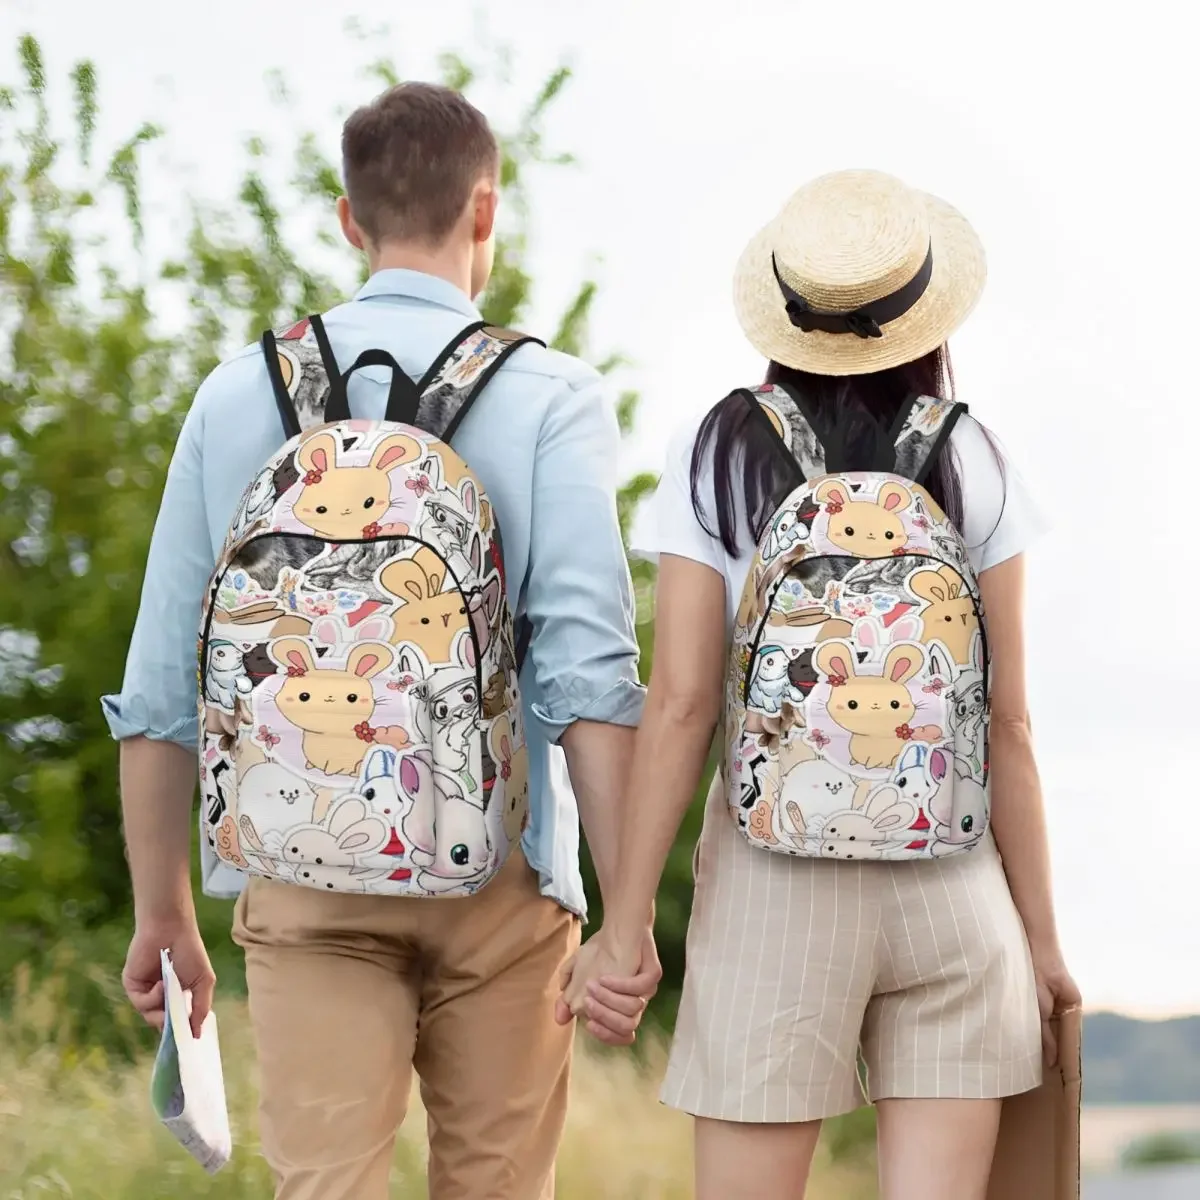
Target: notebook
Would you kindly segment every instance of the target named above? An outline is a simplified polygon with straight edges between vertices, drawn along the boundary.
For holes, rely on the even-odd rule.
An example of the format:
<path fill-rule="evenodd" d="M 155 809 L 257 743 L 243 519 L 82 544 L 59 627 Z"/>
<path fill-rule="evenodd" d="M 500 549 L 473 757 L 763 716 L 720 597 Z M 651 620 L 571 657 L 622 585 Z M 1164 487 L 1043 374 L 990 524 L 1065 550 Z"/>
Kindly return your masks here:
<path fill-rule="evenodd" d="M 1080 1120 L 1082 1061 L 1082 1012 L 1077 1008 L 1052 1017 L 1058 1041 L 1058 1063 L 1045 1071 L 1042 1086 L 1030 1092 L 1003 1100 L 1001 1123 L 987 1196 L 988 1200 L 1078 1200 L 1080 1193 Z"/>
<path fill-rule="evenodd" d="M 165 999 L 165 1023 L 152 1074 L 151 1099 L 154 1111 L 170 1132 L 207 1172 L 215 1175 L 230 1159 L 232 1147 L 215 1015 L 212 1011 L 204 1019 L 199 1038 L 193 1036 L 190 1025 L 190 993 L 185 993 L 175 974 L 168 949 L 161 952 Z"/>

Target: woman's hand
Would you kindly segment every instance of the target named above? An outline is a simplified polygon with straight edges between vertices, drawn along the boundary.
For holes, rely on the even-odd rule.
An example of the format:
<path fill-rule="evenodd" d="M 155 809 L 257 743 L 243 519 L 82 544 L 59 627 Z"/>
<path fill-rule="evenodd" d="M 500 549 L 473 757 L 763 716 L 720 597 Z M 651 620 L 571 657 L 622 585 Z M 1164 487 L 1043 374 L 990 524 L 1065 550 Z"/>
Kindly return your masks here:
<path fill-rule="evenodd" d="M 556 1019 L 563 1025 L 575 1017 L 584 1019 L 588 1032 L 607 1045 L 632 1045 L 648 1002 L 655 994 L 662 972 L 651 928 L 647 927 L 639 943 L 625 947 L 602 927 L 581 949 L 564 970 L 560 981 L 563 993 L 556 1004 Z"/>
<path fill-rule="evenodd" d="M 1056 948 L 1042 950 L 1032 947 L 1032 955 L 1042 1033 L 1044 1055 L 1047 1066 L 1055 1066 L 1058 1060 L 1058 1047 L 1050 1020 L 1053 1015 L 1058 1014 L 1081 1004 L 1081 994 L 1065 965 L 1060 951 Z"/>

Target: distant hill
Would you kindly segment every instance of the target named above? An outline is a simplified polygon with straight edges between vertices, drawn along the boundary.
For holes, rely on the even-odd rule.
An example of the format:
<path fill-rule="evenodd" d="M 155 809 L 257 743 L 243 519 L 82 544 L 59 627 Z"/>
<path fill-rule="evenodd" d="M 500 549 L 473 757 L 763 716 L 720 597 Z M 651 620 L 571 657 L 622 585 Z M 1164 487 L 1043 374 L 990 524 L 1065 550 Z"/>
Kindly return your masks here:
<path fill-rule="evenodd" d="M 1100 1012 L 1085 1015 L 1083 1038 L 1085 1104 L 1200 1104 L 1200 1015 L 1157 1021 L 1136 1020 L 1113 1013 Z"/>

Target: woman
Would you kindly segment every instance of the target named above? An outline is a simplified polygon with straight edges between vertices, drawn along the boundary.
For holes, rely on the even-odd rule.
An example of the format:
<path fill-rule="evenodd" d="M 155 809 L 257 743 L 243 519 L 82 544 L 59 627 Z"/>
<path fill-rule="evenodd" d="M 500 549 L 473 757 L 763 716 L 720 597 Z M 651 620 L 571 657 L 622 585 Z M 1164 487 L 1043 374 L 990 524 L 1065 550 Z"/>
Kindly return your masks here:
<path fill-rule="evenodd" d="M 1041 529 L 1034 505 L 983 429 L 954 405 L 947 339 L 976 305 L 986 271 L 977 235 L 954 209 L 883 174 L 845 171 L 810 182 L 753 241 L 738 265 L 734 299 L 746 337 L 769 361 L 765 387 L 730 395 L 673 445 L 655 503 L 652 553 L 660 558 L 654 669 L 629 781 L 619 897 L 579 956 L 564 998 L 576 1014 L 619 1001 L 639 967 L 645 922 L 669 848 L 701 776 L 717 722 L 726 732 L 724 762 L 711 787 L 700 837 L 683 998 L 662 1098 L 696 1117 L 696 1195 L 703 1200 L 802 1196 L 821 1122 L 861 1103 L 860 1083 L 877 1107 L 881 1183 L 884 1200 L 983 1200 L 1003 1097 L 1038 1086 L 1043 1055 L 1053 1060 L 1050 1013 L 1079 1001 L 1059 948 L 1052 905 L 1042 801 L 1030 738 L 1024 672 L 1023 551 Z"/>

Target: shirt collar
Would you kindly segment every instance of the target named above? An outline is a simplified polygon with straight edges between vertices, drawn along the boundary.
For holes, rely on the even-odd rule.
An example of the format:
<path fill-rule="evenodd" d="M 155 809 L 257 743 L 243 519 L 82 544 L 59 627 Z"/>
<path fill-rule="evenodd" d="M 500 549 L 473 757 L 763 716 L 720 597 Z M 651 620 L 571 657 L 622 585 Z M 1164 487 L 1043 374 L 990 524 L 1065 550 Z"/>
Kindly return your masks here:
<path fill-rule="evenodd" d="M 479 311 L 469 298 L 457 287 L 445 279 L 409 269 L 387 268 L 378 271 L 372 275 L 356 294 L 355 299 L 362 300 L 384 296 L 394 296 L 411 298 L 442 306 L 474 320 L 481 319 Z"/>

